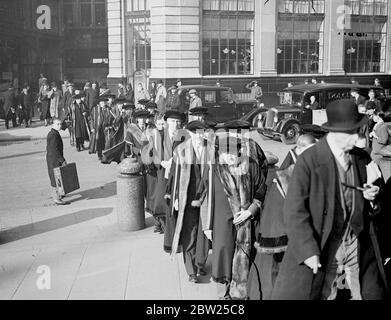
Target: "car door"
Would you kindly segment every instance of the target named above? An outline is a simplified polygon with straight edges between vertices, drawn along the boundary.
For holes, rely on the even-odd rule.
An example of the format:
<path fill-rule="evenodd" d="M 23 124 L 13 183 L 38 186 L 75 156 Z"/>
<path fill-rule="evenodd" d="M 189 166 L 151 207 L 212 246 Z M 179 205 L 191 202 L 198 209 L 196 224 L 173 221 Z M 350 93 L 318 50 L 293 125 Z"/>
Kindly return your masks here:
<path fill-rule="evenodd" d="M 215 106 L 216 112 L 216 122 L 219 123 L 227 122 L 236 118 L 235 103 L 233 97 L 232 90 L 228 89 L 222 89 L 224 90 L 219 90 L 217 93 L 217 105 Z"/>
<path fill-rule="evenodd" d="M 216 107 L 217 103 L 217 99 L 216 92 L 215 90 L 207 90 L 202 93 L 203 106 L 208 108 L 208 113 L 207 118 L 208 120 L 216 122 L 216 116 L 218 108 Z"/>

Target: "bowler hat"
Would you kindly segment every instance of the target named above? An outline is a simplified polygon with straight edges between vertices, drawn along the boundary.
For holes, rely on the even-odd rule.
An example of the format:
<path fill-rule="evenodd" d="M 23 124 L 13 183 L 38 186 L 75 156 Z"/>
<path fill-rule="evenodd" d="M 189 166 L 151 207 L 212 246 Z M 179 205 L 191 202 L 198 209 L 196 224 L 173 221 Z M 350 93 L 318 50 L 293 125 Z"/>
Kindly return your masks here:
<path fill-rule="evenodd" d="M 209 129 L 209 127 L 206 123 L 196 120 L 198 121 L 192 121 L 187 124 L 185 128 L 187 130 L 194 132 L 198 130 L 205 130 Z"/>
<path fill-rule="evenodd" d="M 326 109 L 327 117 L 328 121 L 321 127 L 331 132 L 350 132 L 354 131 L 358 129 L 366 123 L 368 119 L 365 114 L 360 114 L 356 105 L 355 101 L 350 99 L 343 99 L 334 101 L 327 105 Z"/>
<path fill-rule="evenodd" d="M 105 96 L 100 96 L 97 100 L 98 103 L 102 101 L 107 102 L 108 100 L 109 99 Z"/>
<path fill-rule="evenodd" d="M 150 113 L 148 111 L 144 110 L 138 110 L 133 113 L 133 118 L 149 118 Z"/>
<path fill-rule="evenodd" d="M 164 120 L 167 120 L 169 118 L 181 120 L 183 122 L 184 122 L 186 117 L 184 113 L 174 110 L 168 110 L 164 115 Z"/>
<path fill-rule="evenodd" d="M 195 107 L 189 110 L 190 115 L 204 115 L 208 114 L 208 108 L 206 107 Z"/>
<path fill-rule="evenodd" d="M 191 89 L 189 92 L 189 94 L 193 94 L 192 93 L 196 94 L 198 92 L 194 89 Z"/>

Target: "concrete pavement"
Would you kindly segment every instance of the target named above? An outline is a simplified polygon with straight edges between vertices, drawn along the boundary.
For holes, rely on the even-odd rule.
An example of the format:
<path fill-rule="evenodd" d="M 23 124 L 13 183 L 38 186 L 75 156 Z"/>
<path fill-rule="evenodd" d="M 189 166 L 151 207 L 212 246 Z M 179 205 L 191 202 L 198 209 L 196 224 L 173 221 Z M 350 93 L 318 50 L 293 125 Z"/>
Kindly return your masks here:
<path fill-rule="evenodd" d="M 50 197 L 50 190 L 45 158 L 46 140 L 4 142 L 0 143 L 0 260 L 0 299 L 197 299 L 217 299 L 215 286 L 210 277 L 210 260 L 207 266 L 208 276 L 202 278 L 200 284 L 193 284 L 188 282 L 181 255 L 177 255 L 173 260 L 163 250 L 163 236 L 153 233 L 153 218 L 146 213 L 146 228 L 136 232 L 123 232 L 118 230 L 116 218 L 116 164 L 104 165 L 98 162 L 96 155 L 90 155 L 86 152 L 77 152 L 69 143 L 69 138 L 64 138 L 65 156 L 68 162 L 76 162 L 81 189 L 70 194 L 67 200 L 72 201 L 70 206 L 53 206 Z M 289 148 L 279 143 L 258 137 L 263 148 L 277 154 L 280 158 L 284 157 Z M 29 136 L 46 135 L 49 127 L 28 128 L 25 133 Z"/>

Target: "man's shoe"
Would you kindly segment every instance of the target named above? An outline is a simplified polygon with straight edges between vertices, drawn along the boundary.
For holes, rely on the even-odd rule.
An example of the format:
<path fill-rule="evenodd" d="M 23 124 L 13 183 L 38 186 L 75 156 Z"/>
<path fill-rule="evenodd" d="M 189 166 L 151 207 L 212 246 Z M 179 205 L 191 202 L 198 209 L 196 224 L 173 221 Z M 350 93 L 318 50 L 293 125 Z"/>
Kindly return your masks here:
<path fill-rule="evenodd" d="M 207 274 L 206 270 L 203 268 L 199 268 L 198 271 L 197 275 L 200 276 L 206 276 Z"/>
<path fill-rule="evenodd" d="M 194 283 L 198 283 L 198 280 L 196 275 L 190 275 L 189 278 L 189 282 Z"/>
<path fill-rule="evenodd" d="M 62 200 L 54 200 L 54 203 L 57 205 L 69 205 L 70 203 L 71 202 L 67 202 Z"/>
<path fill-rule="evenodd" d="M 154 231 L 154 233 L 161 233 L 162 229 L 161 230 L 161 226 L 155 226 Z"/>

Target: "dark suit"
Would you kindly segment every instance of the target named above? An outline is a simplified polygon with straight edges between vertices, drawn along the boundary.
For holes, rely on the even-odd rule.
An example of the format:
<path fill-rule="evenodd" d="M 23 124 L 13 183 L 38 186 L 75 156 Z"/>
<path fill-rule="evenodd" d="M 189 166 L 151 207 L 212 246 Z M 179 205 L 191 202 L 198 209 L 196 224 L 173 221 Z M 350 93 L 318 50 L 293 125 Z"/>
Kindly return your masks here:
<path fill-rule="evenodd" d="M 17 127 L 16 117 L 16 113 L 15 108 L 16 110 L 16 103 L 17 105 L 15 94 L 13 89 L 9 89 L 4 95 L 4 105 L 3 105 L 5 117 L 5 123 L 7 130 L 9 126 L 9 120 L 12 120 L 13 127 Z M 13 111 L 11 110 L 14 109 Z"/>
<path fill-rule="evenodd" d="M 46 157 L 48 169 L 48 172 L 52 187 L 56 187 L 55 179 L 54 175 L 53 168 L 59 167 L 65 162 L 65 158 L 63 156 L 63 144 L 62 139 L 59 132 L 55 129 L 51 129 L 47 136 L 47 153 Z"/>
<path fill-rule="evenodd" d="M 284 207 L 284 217 L 289 241 L 288 246 L 273 293 L 272 299 L 288 299 L 299 300 L 320 299 L 325 275 L 325 271 L 322 267 L 315 276 L 312 270 L 304 264 L 305 260 L 318 254 L 322 266 L 326 266 L 329 260 L 334 258 L 327 255 L 327 245 L 329 240 L 335 232 L 336 221 L 338 222 L 342 212 L 337 165 L 326 139 L 323 139 L 316 145 L 305 152 L 298 159 L 290 183 L 294 187 L 289 188 Z M 358 240 L 361 295 L 363 299 L 382 299 L 384 295 L 384 283 L 381 278 L 379 268 L 383 268 L 381 259 L 377 260 L 374 251 L 377 238 L 373 230 L 373 222 L 369 216 L 370 208 L 370 203 L 363 198 L 362 192 L 355 191 L 355 201 L 350 224 Z M 371 160 L 368 154 L 360 149 L 352 149 L 351 154 L 356 186 L 362 186 L 366 181 L 366 166 Z"/>

